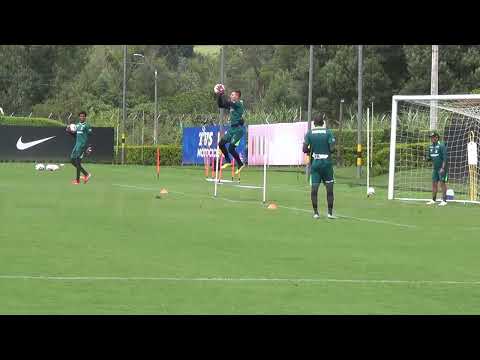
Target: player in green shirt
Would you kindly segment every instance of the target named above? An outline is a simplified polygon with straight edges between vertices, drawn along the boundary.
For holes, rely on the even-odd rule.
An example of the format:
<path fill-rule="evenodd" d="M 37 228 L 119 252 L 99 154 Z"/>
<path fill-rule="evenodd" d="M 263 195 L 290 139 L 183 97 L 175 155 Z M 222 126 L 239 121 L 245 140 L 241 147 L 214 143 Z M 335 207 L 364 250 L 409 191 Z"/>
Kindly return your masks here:
<path fill-rule="evenodd" d="M 439 206 L 443 206 L 447 205 L 446 198 L 448 175 L 446 166 L 447 164 L 447 150 L 445 144 L 440 142 L 439 141 L 440 136 L 435 130 L 430 134 L 432 143 L 429 146 L 427 156 L 427 161 L 432 161 L 433 166 L 432 179 L 432 199 L 426 205 L 431 205 L 435 204 L 436 200 L 437 193 L 438 187 L 438 183 L 440 182 L 443 194 L 442 200 L 439 204 Z"/>
<path fill-rule="evenodd" d="M 303 147 L 303 152 L 309 155 L 311 166 L 311 199 L 314 212 L 313 218 L 317 219 L 320 217 L 318 213 L 318 189 L 321 182 L 325 182 L 328 210 L 327 218 L 334 219 L 333 211 L 334 195 L 333 189 L 334 181 L 333 167 L 331 155 L 334 150 L 335 142 L 335 138 L 332 131 L 324 126 L 325 120 L 325 113 L 314 119 L 314 126 L 305 136 Z"/>
<path fill-rule="evenodd" d="M 79 121 L 76 125 L 76 132 L 71 132 L 69 127 L 67 127 L 67 131 L 75 137 L 75 144 L 73 148 L 70 156 L 72 165 L 76 168 L 76 179 L 72 180 L 72 184 L 77 185 L 80 183 L 80 171 L 83 175 L 84 183 L 87 183 L 91 176 L 81 165 L 81 161 L 84 155 L 89 153 L 91 151 L 91 147 L 88 146 L 88 136 L 92 133 L 92 129 L 89 124 L 86 123 L 86 112 L 83 111 L 79 113 Z"/>
<path fill-rule="evenodd" d="M 221 167 L 224 169 L 232 165 L 231 164 L 229 153 L 234 157 L 237 167 L 235 174 L 239 174 L 244 167 L 245 166 L 235 148 L 239 145 L 240 141 L 244 134 L 244 127 L 243 129 L 244 122 L 243 117 L 244 109 L 243 100 L 240 99 L 241 95 L 241 90 L 233 90 L 230 95 L 230 100 L 227 100 L 223 92 L 219 92 L 217 95 L 217 103 L 219 108 L 229 109 L 230 113 L 230 127 L 226 133 L 221 139 L 219 143 L 219 147 L 225 158 L 225 164 Z M 230 143 L 227 152 L 226 143 Z"/>

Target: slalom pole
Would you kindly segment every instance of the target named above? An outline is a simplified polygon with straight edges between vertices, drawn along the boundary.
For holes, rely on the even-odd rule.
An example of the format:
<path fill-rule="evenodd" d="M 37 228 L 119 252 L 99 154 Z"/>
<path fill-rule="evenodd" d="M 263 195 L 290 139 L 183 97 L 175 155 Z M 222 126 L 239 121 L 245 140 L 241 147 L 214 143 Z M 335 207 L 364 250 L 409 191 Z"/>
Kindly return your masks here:
<path fill-rule="evenodd" d="M 215 155 L 211 156 L 211 178 L 213 179 L 215 176 Z"/>
<path fill-rule="evenodd" d="M 234 175 L 235 161 L 233 158 L 231 161 L 231 179 L 233 183 L 234 180 Z"/>
<path fill-rule="evenodd" d="M 219 180 L 221 183 L 222 177 L 222 172 L 223 158 L 225 157 L 222 155 L 224 154 L 220 155 L 220 161 L 219 176 Z"/>
<path fill-rule="evenodd" d="M 268 157 L 267 150 L 269 147 L 266 142 L 266 138 L 264 138 L 264 149 L 263 160 L 264 164 L 263 189 L 263 203 L 267 202 L 266 201 L 266 173 Z"/>
<path fill-rule="evenodd" d="M 159 180 L 160 164 L 160 150 L 158 146 L 157 145 L 157 149 L 156 164 L 157 180 Z"/>
<path fill-rule="evenodd" d="M 214 194 L 215 198 L 217 195 L 218 175 L 219 162 L 218 159 L 219 158 L 218 154 L 219 148 L 220 132 L 217 132 L 217 143 L 215 159 L 216 157 L 215 169 L 216 167 L 215 175 Z"/>
<path fill-rule="evenodd" d="M 206 153 L 204 153 L 204 157 L 203 158 L 204 162 L 205 178 L 208 178 L 209 169 L 208 166 L 209 160 Z"/>

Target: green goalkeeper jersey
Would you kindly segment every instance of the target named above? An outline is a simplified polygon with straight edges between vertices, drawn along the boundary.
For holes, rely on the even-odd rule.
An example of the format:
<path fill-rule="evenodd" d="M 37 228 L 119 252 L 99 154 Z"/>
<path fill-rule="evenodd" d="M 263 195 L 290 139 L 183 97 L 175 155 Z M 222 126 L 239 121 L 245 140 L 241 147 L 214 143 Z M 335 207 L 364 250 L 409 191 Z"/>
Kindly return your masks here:
<path fill-rule="evenodd" d="M 442 167 L 442 163 L 447 160 L 447 152 L 445 144 L 440 142 L 438 142 L 435 144 L 431 143 L 428 149 L 428 159 L 432 161 L 434 169 L 438 170 Z"/>
<path fill-rule="evenodd" d="M 231 126 L 235 126 L 243 124 L 242 123 L 242 118 L 244 111 L 243 99 L 238 101 L 234 102 L 230 108 L 230 117 L 229 121 Z"/>
<path fill-rule="evenodd" d="M 88 138 L 91 133 L 92 133 L 92 129 L 90 125 L 85 122 L 84 123 L 80 122 L 79 122 L 75 125 L 77 126 L 76 137 L 75 147 L 77 148 L 81 147 L 82 148 L 86 146 L 87 144 Z"/>
<path fill-rule="evenodd" d="M 244 107 L 243 100 L 239 100 L 235 102 L 226 99 L 225 94 L 221 94 L 217 96 L 218 106 L 221 108 L 229 109 L 230 113 L 229 121 L 232 127 L 243 126 L 243 121 L 242 117 L 244 113 L 245 109 Z"/>
<path fill-rule="evenodd" d="M 331 163 L 331 156 L 330 145 L 335 144 L 335 138 L 332 131 L 329 129 L 318 127 L 313 127 L 305 136 L 305 144 L 309 145 L 310 152 L 312 160 L 324 160 Z"/>

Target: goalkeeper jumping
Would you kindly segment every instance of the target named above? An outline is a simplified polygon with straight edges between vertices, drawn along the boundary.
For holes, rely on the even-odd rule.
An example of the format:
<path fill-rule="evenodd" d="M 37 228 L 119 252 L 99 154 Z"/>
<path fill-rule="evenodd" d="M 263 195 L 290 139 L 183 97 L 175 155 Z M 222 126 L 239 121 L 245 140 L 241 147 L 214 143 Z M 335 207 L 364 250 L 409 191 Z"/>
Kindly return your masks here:
<path fill-rule="evenodd" d="M 438 183 L 440 182 L 443 194 L 442 199 L 438 206 L 443 206 L 447 205 L 446 198 L 448 175 L 446 166 L 447 162 L 447 150 L 445 144 L 440 142 L 439 141 L 440 135 L 435 131 L 430 134 L 432 143 L 429 146 L 427 156 L 427 161 L 431 161 L 433 165 L 432 180 L 432 199 L 426 205 L 432 205 L 436 203 L 436 200 L 438 188 Z"/>
<path fill-rule="evenodd" d="M 218 87 L 218 92 L 216 92 L 218 108 L 222 108 L 229 109 L 230 113 L 230 127 L 226 133 L 221 139 L 219 143 L 219 147 L 225 158 L 225 163 L 222 167 L 222 169 L 228 168 L 231 164 L 229 153 L 232 155 L 236 162 L 237 166 L 236 174 L 238 175 L 245 166 L 236 150 L 236 148 L 239 144 L 244 134 L 244 121 L 242 117 L 244 110 L 243 100 L 240 99 L 241 95 L 241 90 L 233 90 L 230 95 L 230 100 L 227 100 L 224 94 L 224 88 L 223 85 Z M 226 143 L 230 143 L 227 152 Z"/>

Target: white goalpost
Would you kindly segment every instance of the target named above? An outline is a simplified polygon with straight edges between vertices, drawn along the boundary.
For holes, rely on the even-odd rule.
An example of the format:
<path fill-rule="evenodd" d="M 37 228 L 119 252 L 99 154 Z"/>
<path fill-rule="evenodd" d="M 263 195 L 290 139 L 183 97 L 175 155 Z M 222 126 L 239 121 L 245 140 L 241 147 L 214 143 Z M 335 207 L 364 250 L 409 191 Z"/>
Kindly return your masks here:
<path fill-rule="evenodd" d="M 398 95 L 392 97 L 392 105 L 388 191 L 388 199 L 420 201 L 426 201 L 431 199 L 432 178 L 432 163 L 427 160 L 428 150 L 431 143 L 430 136 L 431 131 L 436 131 L 440 136 L 440 141 L 446 145 L 447 153 L 447 187 L 449 191 L 447 195 L 447 201 L 480 204 L 480 197 L 478 193 L 478 177 L 479 168 L 477 152 L 477 145 L 480 134 L 480 94 L 468 94 L 464 95 L 424 95 L 420 96 Z"/>

